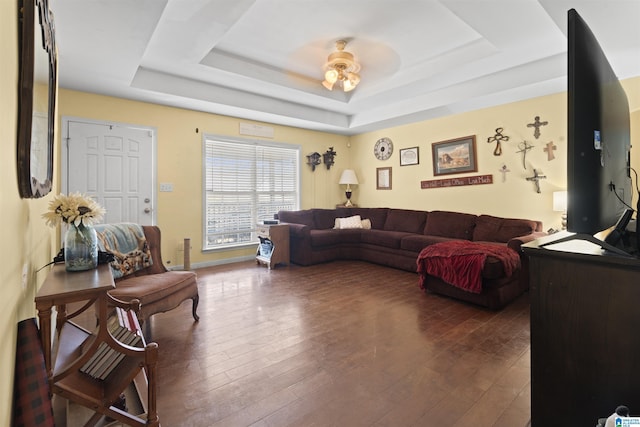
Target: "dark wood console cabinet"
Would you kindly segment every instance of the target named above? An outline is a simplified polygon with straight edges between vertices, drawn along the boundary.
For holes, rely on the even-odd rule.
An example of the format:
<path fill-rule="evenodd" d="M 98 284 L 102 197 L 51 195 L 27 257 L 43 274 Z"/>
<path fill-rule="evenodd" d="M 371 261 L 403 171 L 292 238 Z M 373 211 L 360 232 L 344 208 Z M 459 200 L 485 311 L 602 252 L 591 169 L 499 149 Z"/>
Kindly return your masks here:
<path fill-rule="evenodd" d="M 579 239 L 560 244 L 550 243 L 559 238 L 553 235 L 522 246 L 530 261 L 531 342 L 531 427 L 564 426 L 594 426 L 599 418 L 608 417 L 618 405 L 628 405 L 632 416 L 640 416 L 640 260 L 608 253 Z"/>

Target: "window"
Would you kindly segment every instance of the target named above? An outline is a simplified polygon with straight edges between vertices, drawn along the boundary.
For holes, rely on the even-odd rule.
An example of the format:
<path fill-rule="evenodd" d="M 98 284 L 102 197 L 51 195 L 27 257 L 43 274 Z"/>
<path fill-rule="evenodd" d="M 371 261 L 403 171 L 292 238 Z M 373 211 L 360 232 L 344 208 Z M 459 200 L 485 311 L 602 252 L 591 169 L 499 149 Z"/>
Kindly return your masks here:
<path fill-rule="evenodd" d="M 258 243 L 254 233 L 257 223 L 266 219 L 273 219 L 274 214 L 281 210 L 299 210 L 299 167 L 300 147 L 294 145 L 267 143 L 259 141 L 237 140 L 209 135 L 205 135 L 204 140 L 204 250 L 218 249 Z"/>

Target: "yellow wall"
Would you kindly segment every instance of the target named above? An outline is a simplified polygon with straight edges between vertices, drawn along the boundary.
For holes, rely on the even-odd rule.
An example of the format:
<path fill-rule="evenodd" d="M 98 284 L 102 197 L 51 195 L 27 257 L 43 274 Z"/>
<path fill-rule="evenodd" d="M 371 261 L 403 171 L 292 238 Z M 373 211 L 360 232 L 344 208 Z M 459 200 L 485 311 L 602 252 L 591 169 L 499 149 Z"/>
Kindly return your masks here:
<path fill-rule="evenodd" d="M 448 210 L 541 220 L 546 231 L 549 227 L 560 228 L 560 213 L 552 211 L 552 192 L 566 189 L 567 139 L 567 101 L 566 92 L 509 104 L 359 135 L 351 139 L 351 153 L 352 163 L 362 184 L 354 192 L 352 199 L 363 206 L 385 206 L 429 210 Z M 473 173 L 433 176 L 432 143 L 476 134 L 478 171 Z M 486 174 L 493 174 L 493 184 L 430 189 L 421 189 L 419 181 Z M 632 129 L 631 141 L 640 141 L 640 77 L 622 82 L 630 102 Z M 394 143 L 394 155 L 387 161 L 377 160 L 373 153 L 374 144 L 380 137 L 389 137 Z M 419 147 L 419 165 L 399 167 L 399 148 Z M 376 190 L 376 168 L 392 166 L 392 190 Z M 502 142 L 502 156 L 492 154 L 497 145 L 486 141 L 495 135 L 498 127 L 504 128 L 502 135 L 509 136 L 509 142 Z M 533 175 L 533 168 L 540 170 L 547 178 L 540 181 L 541 193 L 536 193 L 532 182 L 525 180 Z M 535 116 L 540 116 L 540 121 L 548 121 L 548 125 L 541 127 L 539 140 L 534 137 L 532 128 L 526 126 L 534 121 Z M 525 170 L 518 144 L 525 140 L 535 147 L 527 153 Z M 549 160 L 544 149 L 551 140 L 557 148 L 554 152 L 555 159 Z M 640 171 L 640 150 L 632 151 L 632 166 Z M 504 182 L 499 171 L 504 163 L 509 171 Z"/>
<path fill-rule="evenodd" d="M 315 151 L 322 153 L 332 146 L 338 153 L 335 166 L 329 172 L 322 164 L 313 173 L 307 165 L 302 165 L 302 208 L 320 207 L 329 208 L 344 200 L 344 190 L 337 185 L 340 173 L 346 166 L 355 169 L 361 184 L 354 189 L 353 201 L 363 206 L 384 206 L 431 210 L 441 209 L 543 220 L 545 228 L 559 227 L 559 214 L 551 211 L 551 193 L 566 186 L 566 94 L 558 94 L 497 107 L 369 133 L 349 138 L 341 136 L 274 125 L 276 141 L 302 145 L 303 156 Z M 21 200 L 18 195 L 16 175 L 17 91 L 18 76 L 16 2 L 0 2 L 0 45 L 3 55 L 3 64 L 0 68 L 1 97 L 0 102 L 0 143 L 3 148 L 0 170 L 0 239 L 4 244 L 0 248 L 0 295 L 2 302 L 0 313 L 0 379 L 0 425 L 8 425 L 11 408 L 16 322 L 35 315 L 33 298 L 45 275 L 34 271 L 49 260 L 59 245 L 55 231 L 48 229 L 41 217 L 52 195 L 40 200 Z M 237 136 L 240 122 L 250 122 L 245 120 L 66 90 L 61 90 L 58 109 L 59 117 L 65 116 L 148 126 L 157 129 L 157 182 L 173 182 L 173 193 L 158 193 L 157 221 L 163 232 L 163 255 L 172 265 L 181 264 L 181 248 L 184 237 L 192 238 L 192 263 L 212 263 L 251 255 L 253 250 L 201 254 L 201 150 L 203 133 Z M 419 181 L 434 179 L 431 158 L 431 143 L 467 135 L 477 135 L 478 174 L 494 174 L 494 183 L 489 185 L 421 190 Z M 640 77 L 624 82 L 632 109 L 632 141 L 640 141 Z M 385 135 L 394 141 L 395 151 L 390 160 L 378 161 L 373 154 L 374 142 Z M 392 166 L 393 190 L 375 190 L 375 168 Z M 399 166 L 399 149 L 416 146 L 420 148 L 420 164 L 415 166 Z M 492 155 L 494 145 L 486 143 L 497 127 L 503 127 L 510 140 L 504 143 L 502 157 Z M 538 141 L 533 138 L 531 129 L 525 126 L 537 115 L 549 122 Z M 541 182 L 542 194 L 535 193 L 532 183 L 526 181 L 533 167 L 539 168 L 548 178 Z M 525 139 L 536 146 L 527 157 L 527 171 L 523 168 L 516 144 Z M 60 177 L 60 132 L 57 134 L 54 194 L 58 192 Z M 542 145 L 550 140 L 557 144 L 556 160 L 548 161 Z M 498 171 L 503 163 L 510 169 L 505 183 Z M 640 170 L 640 154 L 633 152 L 632 165 Z M 22 268 L 26 266 L 26 287 L 22 286 Z"/>
<path fill-rule="evenodd" d="M 68 90 L 60 90 L 59 107 L 59 117 L 73 117 L 139 125 L 156 128 L 157 132 L 157 182 L 173 182 L 173 192 L 157 192 L 157 224 L 162 230 L 162 250 L 164 261 L 172 265 L 182 265 L 184 238 L 190 238 L 192 248 L 191 261 L 194 266 L 250 256 L 255 253 L 255 248 L 249 249 L 204 253 L 200 250 L 202 246 L 202 135 L 206 133 L 239 137 L 239 123 L 251 123 L 274 127 L 274 137 L 261 139 L 301 145 L 304 163 L 308 154 L 315 152 L 324 153 L 331 146 L 336 152 L 335 165 L 328 171 L 323 163 L 313 171 L 305 164 L 301 165 L 302 180 L 301 187 L 301 204 L 303 208 L 320 207 L 333 207 L 339 202 L 342 192 L 337 184 L 341 171 L 348 163 L 348 137 L 282 126 L 253 122 L 246 120 L 175 108 Z"/>
<path fill-rule="evenodd" d="M 329 171 L 321 164 L 313 173 L 307 164 L 302 164 L 302 208 L 320 207 L 329 208 L 344 200 L 344 189 L 336 185 L 341 171 L 347 167 L 355 169 L 361 184 L 354 187 L 353 201 L 361 206 L 383 206 L 430 210 L 438 209 L 542 220 L 544 228 L 560 228 L 560 213 L 552 211 L 552 192 L 566 189 L 566 92 L 519 102 L 349 137 L 261 123 L 274 128 L 274 141 L 301 144 L 303 156 L 316 151 L 322 153 L 332 146 L 337 152 L 336 163 Z M 192 246 L 191 260 L 194 266 L 228 262 L 252 255 L 253 249 L 224 251 L 205 253 L 201 251 L 202 133 L 239 136 L 239 124 L 247 120 L 68 90 L 60 90 L 59 110 L 60 116 L 109 121 L 147 126 L 157 128 L 157 181 L 174 183 L 174 192 L 157 192 L 157 222 L 163 231 L 163 254 L 168 265 L 182 265 L 184 237 L 190 238 Z M 431 144 L 469 135 L 476 135 L 478 172 L 434 177 Z M 493 184 L 432 189 L 420 189 L 421 180 L 493 174 Z M 377 160 L 372 152 L 375 141 L 384 136 L 394 141 L 394 153 L 388 161 Z M 399 167 L 399 149 L 419 146 L 420 161 L 418 165 Z M 376 190 L 376 168 L 391 166 L 392 170 L 392 190 Z M 624 81 L 632 110 L 638 110 L 640 78 Z M 487 138 L 494 136 L 499 126 L 510 140 L 502 143 L 502 155 L 494 156 L 495 143 L 488 143 Z M 525 180 L 533 175 L 534 167 L 547 177 L 541 181 L 541 193 L 537 193 L 532 182 Z M 542 127 L 539 139 L 534 138 L 532 128 L 526 126 L 534 121 L 536 115 L 549 124 Z M 527 153 L 525 170 L 519 144 L 525 140 L 535 147 Z M 551 140 L 556 147 L 553 160 L 549 160 L 544 148 Z M 633 132 L 639 132 L 638 113 L 632 116 Z M 507 166 L 506 180 L 502 181 L 501 165 Z M 640 154 L 635 153 L 634 163 Z"/>
<path fill-rule="evenodd" d="M 0 158 L 0 237 L 0 259 L 2 263 L 0 272 L 0 363 L 0 425 L 5 426 L 10 424 L 13 385 L 16 332 L 17 323 L 21 320 L 35 316 L 34 297 L 37 289 L 44 279 L 44 273 L 35 271 L 49 261 L 55 232 L 48 228 L 40 216 L 46 209 L 49 198 L 37 200 L 22 200 L 18 195 L 17 172 L 16 165 L 18 64 L 17 15 L 17 2 L 0 1 L 0 47 L 3 59 L 0 69 L 0 144 L 2 151 Z M 26 273 L 26 287 L 22 285 L 23 267 Z"/>
<path fill-rule="evenodd" d="M 560 226 L 560 214 L 552 212 L 552 192 L 566 188 L 566 94 L 563 93 L 478 111 L 460 114 L 360 135 L 352 138 L 352 155 L 354 159 L 364 159 L 359 164 L 356 171 L 364 184 L 353 197 L 364 205 L 383 205 L 425 210 L 447 210 L 510 217 L 537 219 L 543 221 L 545 229 Z M 432 143 L 475 134 L 478 171 L 471 173 L 433 176 Z M 420 182 L 424 180 L 442 179 L 493 174 L 493 184 L 427 189 L 421 189 Z M 373 154 L 373 146 L 376 140 L 384 135 L 394 142 L 394 153 L 388 161 L 378 161 Z M 392 190 L 376 190 L 376 168 L 392 166 Z M 399 166 L 399 153 L 400 148 L 419 147 L 419 165 Z M 496 135 L 496 128 L 503 128 L 502 134 L 509 137 L 508 141 L 502 143 L 502 153 L 499 157 L 493 154 L 497 143 L 487 143 L 488 138 Z M 540 170 L 547 178 L 541 181 L 541 193 L 536 193 L 533 183 L 524 179 L 533 175 L 533 168 Z M 548 121 L 548 125 L 541 127 L 540 139 L 534 139 L 533 130 L 525 125 L 534 121 L 535 116 L 540 116 L 540 121 Z M 518 153 L 520 143 L 525 140 L 535 147 L 526 155 L 526 170 L 523 166 L 522 154 Z M 555 159 L 550 161 L 543 149 L 550 140 L 558 147 L 554 152 Z M 499 171 L 503 164 L 507 166 L 506 180 L 502 182 L 502 175 Z"/>

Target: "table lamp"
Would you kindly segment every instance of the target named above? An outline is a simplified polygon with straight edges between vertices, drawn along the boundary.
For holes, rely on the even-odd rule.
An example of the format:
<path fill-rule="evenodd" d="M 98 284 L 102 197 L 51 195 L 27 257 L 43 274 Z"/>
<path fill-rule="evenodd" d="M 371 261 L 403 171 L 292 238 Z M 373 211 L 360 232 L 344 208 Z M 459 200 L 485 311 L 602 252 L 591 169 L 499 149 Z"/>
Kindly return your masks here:
<path fill-rule="evenodd" d="M 557 191 L 553 193 L 553 210 L 557 212 L 562 212 L 561 222 L 563 231 L 567 229 L 567 191 Z"/>
<path fill-rule="evenodd" d="M 350 185 L 358 185 L 358 180 L 354 170 L 346 169 L 342 173 L 339 182 L 340 185 L 348 185 L 345 193 L 347 200 L 345 204 L 346 207 L 350 207 L 353 206 L 350 199 L 352 194 L 352 191 Z"/>

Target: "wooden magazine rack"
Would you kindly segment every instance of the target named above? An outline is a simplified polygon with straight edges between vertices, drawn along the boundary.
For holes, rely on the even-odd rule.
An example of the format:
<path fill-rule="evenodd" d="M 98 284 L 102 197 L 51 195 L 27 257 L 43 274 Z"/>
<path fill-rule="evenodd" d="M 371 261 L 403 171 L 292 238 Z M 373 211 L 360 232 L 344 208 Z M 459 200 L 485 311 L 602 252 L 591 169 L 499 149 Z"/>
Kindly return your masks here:
<path fill-rule="evenodd" d="M 156 343 L 145 344 L 142 340 L 143 348 L 128 346 L 115 339 L 107 329 L 107 320 L 113 306 L 136 311 L 139 307 L 138 299 L 127 303 L 115 299 L 107 293 L 115 287 L 109 265 L 101 265 L 96 269 L 83 272 L 66 272 L 64 265 L 55 265 L 50 271 L 35 299 L 40 325 L 40 333 L 51 392 L 90 409 L 96 412 L 85 425 L 95 425 L 104 415 L 130 426 L 159 426 L 156 404 L 156 370 L 158 347 Z M 102 342 L 125 356 L 106 379 L 98 380 L 80 371 L 81 367 L 92 357 Z M 133 383 L 145 414 L 131 414 L 114 406 L 122 392 Z M 95 331 L 91 332 L 76 324 L 71 320 L 93 305 L 96 309 L 98 324 Z M 57 308 L 56 329 L 52 345 L 51 315 L 53 306 Z M 87 302 L 70 315 L 66 312 L 67 304 Z"/>

